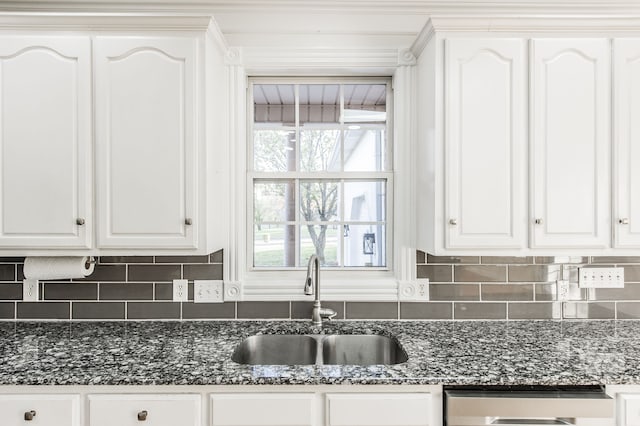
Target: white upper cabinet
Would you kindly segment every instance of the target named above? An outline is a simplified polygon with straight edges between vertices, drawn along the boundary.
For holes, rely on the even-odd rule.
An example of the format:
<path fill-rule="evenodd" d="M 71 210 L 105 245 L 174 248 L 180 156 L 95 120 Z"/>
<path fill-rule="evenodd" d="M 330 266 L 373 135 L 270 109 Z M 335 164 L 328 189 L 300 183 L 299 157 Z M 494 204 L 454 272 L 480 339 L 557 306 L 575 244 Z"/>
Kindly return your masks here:
<path fill-rule="evenodd" d="M 610 243 L 610 43 L 608 39 L 537 39 L 531 42 L 531 121 L 532 221 L 531 244 L 532 248 L 606 248 Z"/>
<path fill-rule="evenodd" d="M 627 248 L 640 248 L 640 168 L 637 164 L 640 160 L 640 39 L 620 39 L 614 41 L 614 165 L 615 192 L 614 197 L 614 239 L 616 247 Z"/>
<path fill-rule="evenodd" d="M 31 37 L 13 36 L 0 38 L 0 248 L 90 248 L 92 231 L 91 190 L 93 182 L 91 172 L 91 90 L 90 41 L 88 37 Z"/>
<path fill-rule="evenodd" d="M 454 39 L 445 40 L 445 209 L 444 233 L 446 248 L 455 249 L 484 248 L 523 248 L 526 244 L 526 132 L 525 97 L 527 80 L 525 63 L 524 40 L 514 39 Z"/>
<path fill-rule="evenodd" d="M 196 92 L 197 83 L 196 64 L 197 40 L 193 38 L 133 37 L 104 36 L 96 38 L 94 43 L 97 165 L 97 205 L 100 212 L 98 227 L 98 248 L 196 248 L 198 223 L 196 196 L 197 164 L 196 160 L 198 107 Z"/>

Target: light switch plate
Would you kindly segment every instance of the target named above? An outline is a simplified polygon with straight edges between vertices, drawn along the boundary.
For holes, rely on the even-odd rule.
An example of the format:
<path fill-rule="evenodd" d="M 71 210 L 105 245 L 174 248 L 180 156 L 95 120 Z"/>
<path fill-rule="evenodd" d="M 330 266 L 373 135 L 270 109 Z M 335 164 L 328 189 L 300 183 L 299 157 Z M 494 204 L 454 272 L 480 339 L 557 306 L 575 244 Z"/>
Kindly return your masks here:
<path fill-rule="evenodd" d="M 188 301 L 188 280 L 182 279 L 173 280 L 173 301 Z"/>
<path fill-rule="evenodd" d="M 39 281 L 36 279 L 23 279 L 23 301 L 39 301 Z"/>
<path fill-rule="evenodd" d="M 194 303 L 224 303 L 224 284 L 222 280 L 194 280 Z"/>
<path fill-rule="evenodd" d="M 583 267 L 578 270 L 579 280 L 579 288 L 624 288 L 624 268 L 622 267 L 594 268 L 590 267 Z"/>

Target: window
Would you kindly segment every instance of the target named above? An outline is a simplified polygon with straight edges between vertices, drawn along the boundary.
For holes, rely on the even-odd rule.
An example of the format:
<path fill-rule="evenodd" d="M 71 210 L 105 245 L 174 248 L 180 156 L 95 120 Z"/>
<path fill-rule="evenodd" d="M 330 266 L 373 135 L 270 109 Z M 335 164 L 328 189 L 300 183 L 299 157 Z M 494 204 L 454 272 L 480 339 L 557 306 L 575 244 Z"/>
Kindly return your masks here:
<path fill-rule="evenodd" d="M 251 231 L 248 235 L 249 256 L 254 270 L 305 268 L 309 258 L 315 252 L 324 267 L 339 269 L 389 269 L 392 236 L 391 221 L 392 180 L 389 118 L 390 84 L 388 79 L 254 79 L 250 80 L 251 129 L 247 169 L 249 190 L 248 207 Z"/>

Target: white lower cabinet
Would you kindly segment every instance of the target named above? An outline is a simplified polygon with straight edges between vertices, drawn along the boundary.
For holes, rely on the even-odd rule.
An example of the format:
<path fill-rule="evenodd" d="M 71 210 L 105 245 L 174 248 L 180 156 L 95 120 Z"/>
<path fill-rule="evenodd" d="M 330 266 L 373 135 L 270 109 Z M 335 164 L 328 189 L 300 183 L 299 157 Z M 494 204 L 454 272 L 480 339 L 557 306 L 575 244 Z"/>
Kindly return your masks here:
<path fill-rule="evenodd" d="M 619 426 L 640 426 L 640 394 L 634 394 L 620 393 L 617 397 L 617 404 L 618 408 L 617 413 Z"/>
<path fill-rule="evenodd" d="M 31 394 L 10 395 L 4 394 L 0 396 L 0 423 L 4 426 L 35 426 L 39 425 L 46 426 L 80 426 L 80 395 L 53 395 Z"/>
<path fill-rule="evenodd" d="M 326 394 L 326 426 L 431 426 L 431 395 L 426 393 L 389 393 L 373 394 Z"/>
<path fill-rule="evenodd" d="M 89 395 L 89 426 L 132 426 L 136 425 L 155 426 L 201 426 L 201 396 L 197 394 L 174 394 L 170 395 L 162 394 L 103 394 L 101 395 Z"/>
<path fill-rule="evenodd" d="M 279 394 L 273 393 L 252 393 L 248 394 L 234 393 L 232 394 L 215 394 L 211 396 L 212 426 L 313 426 L 317 425 L 315 405 L 316 397 L 314 393 Z"/>

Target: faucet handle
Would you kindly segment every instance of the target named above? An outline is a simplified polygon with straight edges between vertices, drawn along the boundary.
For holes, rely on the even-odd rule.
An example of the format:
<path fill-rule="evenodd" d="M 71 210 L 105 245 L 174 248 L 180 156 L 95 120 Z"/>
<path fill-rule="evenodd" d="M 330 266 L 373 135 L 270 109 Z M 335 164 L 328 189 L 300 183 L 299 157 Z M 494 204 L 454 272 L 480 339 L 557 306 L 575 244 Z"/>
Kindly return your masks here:
<path fill-rule="evenodd" d="M 322 318 L 326 318 L 327 320 L 331 320 L 335 318 L 337 316 L 337 312 L 329 308 L 320 308 L 319 313 L 321 317 Z"/>

